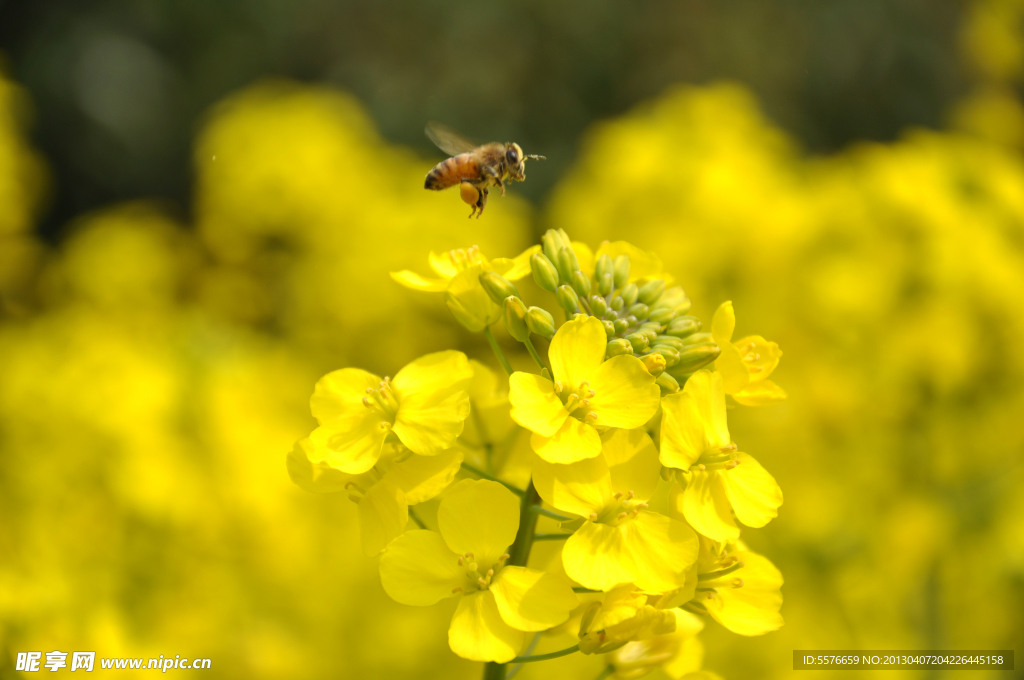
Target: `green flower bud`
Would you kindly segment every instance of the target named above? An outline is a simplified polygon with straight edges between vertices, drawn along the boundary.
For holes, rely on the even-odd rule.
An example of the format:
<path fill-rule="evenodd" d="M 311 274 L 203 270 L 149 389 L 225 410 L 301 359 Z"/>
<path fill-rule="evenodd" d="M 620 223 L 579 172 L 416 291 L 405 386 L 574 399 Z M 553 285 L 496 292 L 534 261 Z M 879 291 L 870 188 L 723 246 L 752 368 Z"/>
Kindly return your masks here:
<path fill-rule="evenodd" d="M 639 330 L 643 332 L 652 331 L 653 333 L 652 339 L 657 336 L 661 328 L 662 325 L 648 321 L 640 324 Z"/>
<path fill-rule="evenodd" d="M 621 333 L 629 328 L 629 322 L 622 318 L 614 320 L 613 325 L 616 333 Z"/>
<path fill-rule="evenodd" d="M 602 317 L 607 313 L 608 309 L 606 300 L 603 297 L 595 295 L 590 298 L 590 305 L 593 315 L 598 317 Z"/>
<path fill-rule="evenodd" d="M 668 367 L 672 367 L 679 362 L 680 354 L 679 350 L 668 346 L 662 345 L 652 350 L 652 353 L 656 352 L 664 357 Z"/>
<path fill-rule="evenodd" d="M 638 303 L 629 307 L 628 314 L 635 316 L 638 319 L 647 317 L 649 313 L 649 309 L 647 305 L 642 303 Z"/>
<path fill-rule="evenodd" d="M 606 353 L 608 358 L 615 356 L 633 353 L 632 345 L 627 340 L 620 338 L 608 342 Z"/>
<path fill-rule="evenodd" d="M 635 283 L 630 283 L 623 287 L 620 293 L 624 301 L 624 305 L 628 308 L 633 306 L 635 304 L 639 294 L 639 290 Z"/>
<path fill-rule="evenodd" d="M 656 383 L 661 389 L 663 395 L 676 393 L 680 390 L 680 386 L 677 380 L 670 374 L 666 372 L 657 376 Z"/>
<path fill-rule="evenodd" d="M 648 347 L 649 341 L 645 335 L 637 333 L 633 333 L 625 337 L 625 340 L 629 341 L 632 347 L 634 352 L 638 352 L 642 351 Z"/>
<path fill-rule="evenodd" d="M 606 273 L 614 275 L 614 266 L 612 260 L 608 254 L 602 254 L 597 260 L 595 264 L 595 278 L 600 279 Z"/>
<path fill-rule="evenodd" d="M 625 303 L 624 299 L 620 296 L 616 295 L 617 296 L 612 297 L 609 303 L 610 308 L 616 312 L 620 311 L 625 308 Z"/>
<path fill-rule="evenodd" d="M 607 337 L 610 339 L 616 334 L 614 323 L 608 319 L 602 321 L 605 328 Z"/>
<path fill-rule="evenodd" d="M 597 278 L 598 284 L 598 289 L 601 295 L 606 296 L 612 292 L 614 285 L 613 274 L 609 272 L 606 272 Z"/>
<path fill-rule="evenodd" d="M 639 300 L 643 303 L 649 306 L 654 304 L 660 298 L 666 287 L 664 281 L 659 279 L 655 279 L 647 282 L 639 289 Z"/>
<path fill-rule="evenodd" d="M 502 304 L 505 299 L 510 296 L 514 296 L 518 297 L 519 293 L 515 286 L 509 281 L 502 276 L 492 271 L 485 271 L 479 275 L 480 282 L 490 298 L 497 304 Z"/>
<path fill-rule="evenodd" d="M 579 299 L 577 294 L 569 285 L 560 285 L 556 292 L 556 297 L 559 304 L 568 314 L 572 314 L 578 311 L 579 307 Z"/>
<path fill-rule="evenodd" d="M 658 336 L 658 334 L 656 330 L 648 328 L 646 329 L 641 328 L 637 332 L 643 335 L 647 338 L 649 343 L 654 341 Z"/>
<path fill-rule="evenodd" d="M 649 313 L 648 319 L 662 325 L 666 324 L 673 320 L 677 315 L 676 311 L 672 309 L 660 308 Z"/>
<path fill-rule="evenodd" d="M 700 344 L 688 346 L 679 353 L 679 360 L 670 368 L 672 375 L 678 379 L 696 371 L 715 360 L 719 355 L 721 350 L 715 342 L 706 342 Z"/>
<path fill-rule="evenodd" d="M 572 273 L 571 285 L 580 297 L 585 299 L 590 295 L 591 283 L 589 277 L 580 270 L 577 270 Z"/>
<path fill-rule="evenodd" d="M 544 309 L 536 306 L 530 306 L 527 312 L 526 322 L 530 331 L 549 340 L 552 338 L 556 331 L 552 315 Z"/>
<path fill-rule="evenodd" d="M 683 316 L 676 318 L 670 322 L 666 330 L 667 335 L 683 338 L 697 332 L 701 329 L 702 325 L 701 321 L 695 317 L 691 316 Z"/>
<path fill-rule="evenodd" d="M 629 280 L 630 268 L 630 262 L 627 255 L 620 255 L 614 259 L 614 288 L 621 288 L 625 287 Z"/>
<path fill-rule="evenodd" d="M 542 248 L 543 252 L 550 262 L 555 263 L 558 261 L 558 255 L 561 249 L 569 245 L 568 239 L 563 239 L 562 235 L 564 232 L 552 230 L 548 230 L 542 237 Z"/>
<path fill-rule="evenodd" d="M 531 268 L 534 280 L 543 289 L 549 292 L 554 293 L 558 285 L 558 274 L 554 265 L 551 261 L 545 254 L 539 252 L 531 255 Z"/>
<path fill-rule="evenodd" d="M 525 304 L 518 296 L 510 296 L 504 299 L 504 321 L 506 328 L 511 336 L 518 341 L 523 342 L 529 337 L 530 330 L 526 324 L 527 309 Z"/>
<path fill-rule="evenodd" d="M 656 353 L 652 353 L 640 357 L 646 368 L 651 375 L 656 377 L 665 371 L 667 365 L 664 357 L 660 354 Z"/>
<path fill-rule="evenodd" d="M 573 272 L 577 271 L 579 267 L 578 261 L 574 252 L 570 247 L 566 246 L 561 249 L 558 254 L 558 258 L 555 262 L 560 276 L 560 280 L 566 283 L 572 283 Z"/>
<path fill-rule="evenodd" d="M 681 339 L 685 345 L 701 344 L 707 342 L 713 342 L 713 337 L 711 333 L 707 332 L 703 332 L 699 333 L 696 333 Z"/>
<path fill-rule="evenodd" d="M 673 336 L 659 335 L 656 339 L 652 341 L 652 347 L 665 346 L 672 347 L 677 350 L 681 350 L 684 348 L 684 344 L 682 340 Z"/>

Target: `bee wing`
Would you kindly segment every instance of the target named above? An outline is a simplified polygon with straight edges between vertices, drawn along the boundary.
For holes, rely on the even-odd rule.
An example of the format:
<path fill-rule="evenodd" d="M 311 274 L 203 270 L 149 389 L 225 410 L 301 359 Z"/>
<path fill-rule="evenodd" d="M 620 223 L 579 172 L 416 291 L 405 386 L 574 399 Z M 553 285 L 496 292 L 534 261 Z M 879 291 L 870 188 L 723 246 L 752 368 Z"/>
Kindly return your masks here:
<path fill-rule="evenodd" d="M 436 146 L 449 155 L 453 156 L 473 150 L 478 146 L 450 127 L 434 121 L 429 121 L 425 128 L 425 134 Z"/>

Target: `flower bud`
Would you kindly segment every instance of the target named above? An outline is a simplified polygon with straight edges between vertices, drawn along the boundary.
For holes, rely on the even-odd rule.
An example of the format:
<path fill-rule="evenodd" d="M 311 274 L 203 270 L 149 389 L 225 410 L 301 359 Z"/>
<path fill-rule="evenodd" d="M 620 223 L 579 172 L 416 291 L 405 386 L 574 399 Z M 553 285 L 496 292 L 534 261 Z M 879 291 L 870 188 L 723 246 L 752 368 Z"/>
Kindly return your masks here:
<path fill-rule="evenodd" d="M 530 331 L 549 340 L 552 338 L 555 333 L 554 320 L 551 314 L 544 309 L 536 306 L 530 306 L 527 312 L 526 322 Z"/>
<path fill-rule="evenodd" d="M 598 289 L 601 295 L 606 296 L 610 294 L 614 288 L 613 273 L 607 272 L 598 277 L 597 276 L 598 285 Z"/>
<path fill-rule="evenodd" d="M 617 338 L 617 339 L 610 341 L 607 346 L 606 354 L 608 358 L 615 356 L 634 353 L 630 342 L 622 338 Z"/>
<path fill-rule="evenodd" d="M 670 322 L 666 330 L 667 335 L 683 338 L 699 331 L 702 326 L 701 321 L 695 317 L 691 316 L 684 316 L 676 318 Z"/>
<path fill-rule="evenodd" d="M 519 293 L 515 286 L 509 281 L 502 276 L 492 271 L 484 271 L 479 278 L 481 284 L 491 299 L 497 304 L 502 304 L 505 299 L 510 296 L 514 296 L 518 297 Z"/>
<path fill-rule="evenodd" d="M 593 315 L 598 317 L 602 317 L 607 313 L 608 309 L 606 300 L 603 297 L 595 295 L 590 298 L 590 305 Z"/>
<path fill-rule="evenodd" d="M 550 262 L 555 263 L 558 261 L 558 255 L 560 250 L 569 244 L 567 240 L 563 239 L 561 230 L 557 231 L 553 230 L 549 230 L 542 236 L 542 246 L 543 252 Z"/>
<path fill-rule="evenodd" d="M 635 316 L 638 319 L 642 318 L 646 318 L 649 312 L 649 309 L 647 305 L 642 303 L 638 303 L 629 307 L 628 314 Z"/>
<path fill-rule="evenodd" d="M 639 294 L 639 290 L 635 283 L 630 283 L 623 287 L 620 293 L 624 301 L 625 308 L 628 308 L 635 304 Z"/>
<path fill-rule="evenodd" d="M 591 288 L 591 283 L 589 278 L 586 274 L 579 270 L 577 270 L 572 273 L 571 285 L 579 296 L 585 299 L 589 296 Z"/>
<path fill-rule="evenodd" d="M 638 333 L 633 333 L 625 337 L 626 340 L 630 342 L 634 352 L 640 352 L 647 348 L 649 341 L 645 335 Z"/>
<path fill-rule="evenodd" d="M 612 297 L 609 303 L 609 307 L 613 310 L 617 312 L 622 310 L 625 306 L 625 301 L 621 296 L 617 295 Z"/>
<path fill-rule="evenodd" d="M 572 274 L 579 269 L 578 261 L 574 252 L 570 247 L 566 246 L 559 251 L 558 258 L 555 262 L 561 281 L 572 284 Z"/>
<path fill-rule="evenodd" d="M 672 347 L 661 345 L 651 351 L 656 352 L 665 357 L 667 367 L 671 367 L 679 362 L 680 351 Z"/>
<path fill-rule="evenodd" d="M 651 375 L 656 377 L 662 374 L 667 367 L 665 357 L 659 353 L 652 353 L 640 357 L 646 368 Z"/>
<path fill-rule="evenodd" d="M 630 266 L 630 262 L 627 255 L 620 255 L 614 259 L 613 263 L 614 267 L 614 288 L 623 288 L 629 282 Z"/>
<path fill-rule="evenodd" d="M 660 308 L 649 313 L 648 319 L 661 325 L 666 324 L 673 320 L 678 314 L 676 310 L 665 308 Z"/>
<path fill-rule="evenodd" d="M 534 280 L 543 289 L 553 294 L 558 286 L 558 274 L 556 269 L 549 258 L 543 253 L 539 252 L 531 255 L 531 268 Z"/>
<path fill-rule="evenodd" d="M 579 307 L 579 299 L 577 294 L 569 285 L 562 285 L 557 288 L 556 296 L 558 303 L 568 314 L 572 314 L 578 311 Z"/>
<path fill-rule="evenodd" d="M 688 346 L 679 353 L 679 360 L 671 368 L 672 375 L 678 378 L 691 373 L 705 366 L 715 360 L 719 355 L 721 351 L 718 345 L 712 341 L 699 344 Z"/>
<path fill-rule="evenodd" d="M 681 339 L 671 336 L 659 335 L 656 339 L 652 341 L 652 347 L 666 346 L 674 348 L 678 351 L 684 349 L 684 344 Z"/>
<path fill-rule="evenodd" d="M 614 265 L 609 255 L 605 253 L 598 258 L 595 264 L 595 270 L 594 274 L 596 279 L 601 279 L 604 274 L 608 273 L 614 275 Z"/>
<path fill-rule="evenodd" d="M 672 394 L 677 393 L 680 389 L 679 383 L 673 376 L 666 372 L 664 372 L 658 376 L 655 382 L 662 390 L 663 394 Z"/>
<path fill-rule="evenodd" d="M 523 342 L 528 338 L 530 331 L 526 323 L 527 309 L 524 302 L 517 296 L 510 296 L 504 299 L 504 321 L 506 328 L 511 336 L 518 341 Z"/>
<path fill-rule="evenodd" d="M 619 318 L 621 319 L 617 319 L 613 322 L 613 326 L 616 333 L 621 333 L 629 328 L 629 322 L 624 319 Z"/>
<path fill-rule="evenodd" d="M 647 339 L 649 343 L 653 342 L 659 336 L 656 330 L 649 328 L 640 328 L 637 332 L 644 335 Z"/>
<path fill-rule="evenodd" d="M 713 337 L 711 333 L 707 332 L 700 332 L 702 333 L 697 333 L 681 338 L 684 345 L 691 345 L 700 344 L 708 342 L 713 342 Z"/>
<path fill-rule="evenodd" d="M 605 328 L 606 335 L 609 339 L 613 338 L 615 334 L 615 327 L 613 322 L 606 319 L 602 321 Z"/>
<path fill-rule="evenodd" d="M 664 281 L 659 279 L 655 279 L 647 282 L 639 289 L 639 301 L 649 306 L 653 305 L 660 298 L 666 287 Z"/>

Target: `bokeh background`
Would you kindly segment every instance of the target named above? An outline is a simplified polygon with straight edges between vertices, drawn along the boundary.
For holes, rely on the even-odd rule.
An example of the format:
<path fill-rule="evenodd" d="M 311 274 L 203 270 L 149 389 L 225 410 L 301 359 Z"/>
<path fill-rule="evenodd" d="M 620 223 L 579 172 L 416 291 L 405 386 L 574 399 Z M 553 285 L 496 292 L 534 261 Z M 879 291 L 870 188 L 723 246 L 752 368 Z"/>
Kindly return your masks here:
<path fill-rule="evenodd" d="M 213 678 L 476 678 L 481 668 L 450 653 L 445 634 L 453 605 L 411 609 L 388 600 L 356 537 L 355 508 L 345 497 L 307 495 L 287 479 L 283 455 L 313 426 L 307 400 L 319 375 L 350 364 L 386 375 L 421 353 L 455 347 L 490 362 L 486 345 L 452 323 L 440 297 L 400 289 L 386 274 L 405 267 L 426 273 L 426 252 L 477 244 L 491 257 L 516 255 L 549 227 L 564 228 L 577 240 L 627 239 L 660 255 L 706 320 L 722 300 L 734 300 L 740 335 L 758 333 L 779 342 L 785 354 L 775 377 L 791 397 L 780 405 L 729 412 L 734 438 L 778 478 L 787 499 L 776 521 L 744 538 L 778 565 L 786 577 L 783 630 L 753 640 L 707 626 L 705 666 L 730 680 L 790 677 L 793 648 L 1016 649 L 1020 668 L 1024 623 L 1024 6 L 1022 0 L 784 0 L 500 3 L 312 0 L 0 1 L 0 677 L 12 677 L 16 651 L 93 650 L 100 656 L 211 657 Z M 456 195 L 423 192 L 422 177 L 440 157 L 421 134 L 426 120 L 440 119 L 480 139 L 511 139 L 549 158 L 472 223 Z M 519 678 L 593 678 L 601 659 L 578 656 L 525 668 Z M 955 674 L 889 671 L 888 677 L 937 678 Z M 960 672 L 955 677 L 1010 677 L 1015 673 Z M 800 677 L 848 677 L 849 672 L 802 672 Z"/>

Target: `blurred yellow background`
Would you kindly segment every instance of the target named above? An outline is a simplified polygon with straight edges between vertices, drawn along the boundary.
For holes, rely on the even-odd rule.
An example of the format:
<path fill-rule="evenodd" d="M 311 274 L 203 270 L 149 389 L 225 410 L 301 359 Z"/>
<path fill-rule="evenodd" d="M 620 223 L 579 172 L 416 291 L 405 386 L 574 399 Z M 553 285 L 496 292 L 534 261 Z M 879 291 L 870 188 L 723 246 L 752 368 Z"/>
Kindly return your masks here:
<path fill-rule="evenodd" d="M 659 254 L 707 322 L 720 301 L 734 300 L 740 335 L 760 334 L 779 343 L 785 356 L 773 377 L 790 395 L 782 405 L 730 411 L 734 439 L 777 477 L 786 499 L 776 521 L 743 537 L 783 571 L 786 627 L 762 638 L 739 638 L 711 622 L 705 632 L 705 667 L 731 680 L 790 677 L 793 649 L 1015 649 L 1020 657 L 1024 624 L 1024 111 L 1013 93 L 1024 59 L 1020 33 L 1006 28 L 1024 13 L 1016 2 L 975 2 L 963 35 L 965 53 L 981 84 L 951 111 L 947 131 L 909 130 L 896 143 L 860 143 L 828 156 L 810 156 L 762 113 L 755 95 L 737 83 L 674 87 L 628 113 L 588 129 L 579 159 L 539 209 L 515 194 L 492 198 L 483 219 L 470 221 L 455 195 L 423 192 L 422 177 L 436 159 L 384 142 L 358 99 L 328 88 L 267 79 L 231 95 L 209 112 L 194 141 L 194 218 L 188 224 L 156 200 L 111 205 L 80 216 L 55 240 L 42 240 L 34 230 L 49 188 L 46 159 L 26 141 L 28 96 L 7 77 L 0 84 L 0 677 L 12 677 L 18 651 L 96 651 L 98 655 L 211 657 L 214 678 L 476 678 L 481 666 L 453 656 L 445 638 L 453 604 L 408 608 L 387 599 L 357 540 L 354 507 L 344 496 L 309 495 L 288 481 L 283 456 L 313 426 L 307 400 L 319 375 L 352 364 L 386 375 L 422 353 L 454 347 L 493 364 L 485 343 L 452 323 L 440 297 L 406 291 L 389 280 L 389 270 L 425 271 L 427 253 L 476 244 L 490 257 L 517 255 L 546 228 L 563 228 L 576 240 L 624 239 Z M 594 677 L 601 660 L 577 655 L 525 668 L 519 678 Z M 888 677 L 941 677 L 940 673 L 889 671 Z M 1010 674 L 965 670 L 958 679 Z M 532 288 L 527 303 L 552 306 Z M 838 672 L 803 672 L 806 677 L 849 677 Z"/>

